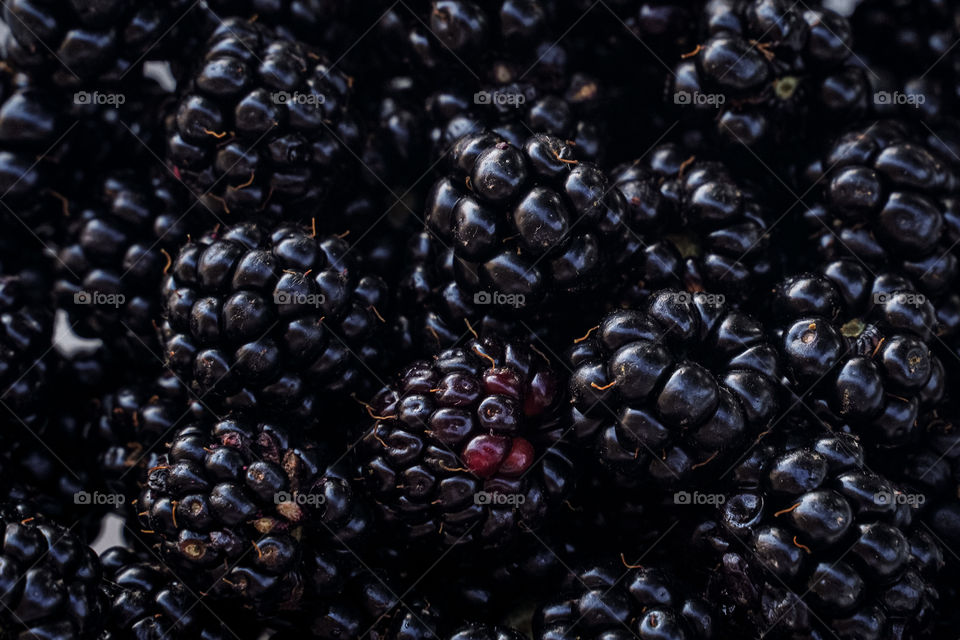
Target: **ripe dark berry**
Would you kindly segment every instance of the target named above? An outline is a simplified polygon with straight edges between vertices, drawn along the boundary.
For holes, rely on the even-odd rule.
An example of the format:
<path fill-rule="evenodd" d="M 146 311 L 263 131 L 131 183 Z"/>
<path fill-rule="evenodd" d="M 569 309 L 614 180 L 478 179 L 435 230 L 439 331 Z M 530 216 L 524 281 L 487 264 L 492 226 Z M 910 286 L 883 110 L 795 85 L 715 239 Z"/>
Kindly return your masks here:
<path fill-rule="evenodd" d="M 740 448 L 749 436 L 763 430 L 775 418 L 779 405 L 779 356 L 765 337 L 762 325 L 744 313 L 727 309 L 720 296 L 664 290 L 653 295 L 645 310 L 619 310 L 606 315 L 599 326 L 570 348 L 568 359 L 573 370 L 570 382 L 572 405 L 569 419 L 578 437 L 593 446 L 598 460 L 625 483 L 639 484 L 651 481 L 663 485 L 687 486 Z"/>
<path fill-rule="evenodd" d="M 853 626 L 862 637 L 888 637 L 893 628 L 920 635 L 930 622 L 937 595 L 933 580 L 945 561 L 942 549 L 924 527 L 913 524 L 910 502 L 899 486 L 865 468 L 864 450 L 855 438 L 842 434 L 817 436 L 809 429 L 761 440 L 732 474 L 739 488 L 718 508 L 717 521 L 699 528 L 703 539 L 721 564 L 711 592 L 727 610 L 736 628 L 749 629 L 761 625 L 789 638 L 818 633 L 844 633 Z"/>
<path fill-rule="evenodd" d="M 0 553 L 0 579 L 5 605 L 0 613 L 0 624 L 6 633 L 14 634 L 18 637 L 95 639 L 100 637 L 103 611 L 100 593 L 100 564 L 94 552 L 66 528 L 38 516 L 24 505 L 4 505 L 0 510 L 0 523 L 3 527 L 3 547 Z"/>
<path fill-rule="evenodd" d="M 369 410 L 377 422 L 365 434 L 364 473 L 378 501 L 384 526 L 395 525 L 405 539 L 478 548 L 506 548 L 514 545 L 526 529 L 541 527 L 569 492 L 574 481 L 572 462 L 556 444 L 557 412 L 562 402 L 562 390 L 555 369 L 532 349 L 489 338 L 440 353 L 433 362 L 421 361 L 410 365 L 394 384 L 379 393 Z"/>

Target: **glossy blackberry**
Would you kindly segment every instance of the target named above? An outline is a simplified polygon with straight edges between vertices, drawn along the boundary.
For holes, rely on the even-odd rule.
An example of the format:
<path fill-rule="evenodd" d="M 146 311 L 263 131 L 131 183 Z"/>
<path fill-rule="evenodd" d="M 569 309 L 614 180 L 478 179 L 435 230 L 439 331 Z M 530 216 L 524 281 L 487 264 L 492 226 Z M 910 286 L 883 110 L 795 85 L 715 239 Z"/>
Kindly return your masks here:
<path fill-rule="evenodd" d="M 898 486 L 865 468 L 863 450 L 855 438 L 842 434 L 806 433 L 763 439 L 732 475 L 737 487 L 718 510 L 716 522 L 704 526 L 700 533 L 720 563 L 710 593 L 728 612 L 734 630 L 751 635 L 760 628 L 779 638 L 804 638 L 824 636 L 867 638 L 920 637 L 931 618 L 937 597 L 932 581 L 943 563 L 943 551 L 924 528 L 912 526 L 913 508 L 899 498 Z"/>
<path fill-rule="evenodd" d="M 3 546 L 0 552 L 0 585 L 4 594 L 4 606 L 0 614 L 0 625 L 5 635 L 14 638 L 75 638 L 79 640 L 98 638 L 102 627 L 102 603 L 98 589 L 101 577 L 100 564 L 95 553 L 67 529 L 34 513 L 25 505 L 10 504 L 0 507 L 0 524 L 3 528 Z"/>
<path fill-rule="evenodd" d="M 949 149 L 935 148 L 926 140 L 935 138 L 928 131 L 913 133 L 906 124 L 894 121 L 883 121 L 843 134 L 830 144 L 826 153 L 808 168 L 808 179 L 819 183 L 823 195 L 804 214 L 821 255 L 829 259 L 851 256 L 874 269 L 892 268 L 912 279 L 923 293 L 933 296 L 949 291 L 956 278 L 958 257 L 953 250 L 960 237 L 960 214 L 954 193 L 960 180 Z"/>
<path fill-rule="evenodd" d="M 168 120 L 167 160 L 192 189 L 209 195 L 225 213 L 249 215 L 264 211 L 288 219 L 310 219 L 345 175 L 354 158 L 347 148 L 357 147 L 361 136 L 349 108 L 352 80 L 332 68 L 321 54 L 301 42 L 287 40 L 269 27 L 230 17 L 217 28 L 198 57 L 202 62 L 184 89 L 174 112 Z"/>
<path fill-rule="evenodd" d="M 341 542 L 349 546 L 358 545 L 368 529 L 365 506 L 353 487 L 354 472 L 326 466 L 334 456 L 304 435 L 283 426 L 259 422 L 241 416 L 215 421 L 211 419 L 192 421 L 170 437 L 170 447 L 161 463 L 146 472 L 146 485 L 137 503 L 144 541 L 158 544 L 163 560 L 194 586 L 215 598 L 236 601 L 264 616 L 282 609 L 296 610 L 310 595 L 308 588 L 321 553 Z"/>
<path fill-rule="evenodd" d="M 665 289 L 653 295 L 644 309 L 612 311 L 593 329 L 570 348 L 568 360 L 573 370 L 570 381 L 572 404 L 568 418 L 577 438 L 593 447 L 596 458 L 621 482 L 633 485 L 691 486 L 707 477 L 732 453 L 740 452 L 745 441 L 768 427 L 780 406 L 780 364 L 776 349 L 767 339 L 763 325 L 746 314 L 728 308 L 719 295 L 688 293 Z"/>
<path fill-rule="evenodd" d="M 391 527 L 399 539 L 421 543 L 424 547 L 461 545 L 459 549 L 506 548 L 522 537 L 524 530 L 539 528 L 562 501 L 574 483 L 572 462 L 557 444 L 557 414 L 563 398 L 563 381 L 547 361 L 530 348 L 490 338 L 442 352 L 431 361 L 418 361 L 406 368 L 392 385 L 381 390 L 369 408 L 375 421 L 364 436 L 363 472 L 378 503 L 382 526 Z"/>
<path fill-rule="evenodd" d="M 131 0 L 75 0 L 65 3 L 48 3 L 41 0 L 14 0 L 4 5 L 3 19 L 11 32 L 5 43 L 5 58 L 14 65 L 40 77 L 49 76 L 57 85 L 73 87 L 92 82 L 118 82 L 135 71 L 147 59 L 163 59 L 167 54 L 178 53 L 174 44 L 180 31 L 197 19 L 193 10 L 196 5 L 178 0 L 171 2 L 135 2 Z"/>
<path fill-rule="evenodd" d="M 557 640 L 575 638 L 585 640 L 634 637 L 646 640 L 689 640 L 719 637 L 720 616 L 702 597 L 695 585 L 686 584 L 667 570 L 653 567 L 625 567 L 610 562 L 586 566 L 570 572 L 559 590 L 563 595 L 538 606 L 534 619 L 534 640 Z"/>
<path fill-rule="evenodd" d="M 91 543 L 99 531 L 103 516 L 110 511 L 117 510 L 122 506 L 110 493 L 96 464 L 97 444 L 92 442 L 87 423 L 78 402 L 65 401 L 59 387 L 54 386 L 56 407 L 45 410 L 37 421 L 28 427 L 11 418 L 0 419 L 0 426 L 11 440 L 3 449 L 8 459 L 0 476 L 0 499 L 29 503 L 36 512 L 71 528 L 74 535 Z"/>
<path fill-rule="evenodd" d="M 450 155 L 451 173 L 433 185 L 425 215 L 428 228 L 453 249 L 457 279 L 467 290 L 523 308 L 540 303 L 549 294 L 554 296 L 581 293 L 610 277 L 630 255 L 620 251 L 630 233 L 624 227 L 626 203 L 621 193 L 603 172 L 594 165 L 577 161 L 574 147 L 558 138 L 540 134 L 532 136 L 519 148 L 491 132 L 461 137 Z"/>
<path fill-rule="evenodd" d="M 845 18 L 817 3 L 801 6 L 782 0 L 751 0 L 744 2 L 721 0 L 706 3 L 699 16 L 703 29 L 701 42 L 681 57 L 670 75 L 666 99 L 677 106 L 683 114 L 704 122 L 724 142 L 758 148 L 794 140 L 803 128 L 796 125 L 820 115 L 844 115 L 862 113 L 867 108 L 869 88 L 866 75 L 856 68 L 843 66 L 851 55 L 852 37 L 849 23 Z"/>
<path fill-rule="evenodd" d="M 233 611 L 228 615 L 212 610 L 199 594 L 178 580 L 171 571 L 145 554 L 122 547 L 112 547 L 103 552 L 100 558 L 104 576 L 102 590 L 105 598 L 104 619 L 105 640 L 118 640 L 123 638 L 148 639 L 171 637 L 189 637 L 201 640 L 224 640 L 237 638 L 244 628 Z M 223 618 L 228 618 L 236 633 L 229 627 Z"/>
<path fill-rule="evenodd" d="M 613 170 L 613 179 L 627 202 L 626 218 L 630 227 L 641 236 L 632 240 L 629 251 L 642 255 L 641 271 L 633 276 L 641 290 L 652 291 L 662 288 L 675 288 L 731 294 L 731 303 L 745 301 L 753 292 L 770 283 L 775 270 L 775 263 L 771 256 L 771 246 L 768 199 L 758 189 L 738 178 L 725 163 L 700 158 L 677 144 L 663 144 L 651 150 L 647 156 Z"/>
<path fill-rule="evenodd" d="M 174 258 L 162 287 L 165 349 L 169 366 L 209 401 L 232 407 L 254 406 L 308 416 L 317 408 L 314 399 L 318 393 L 364 394 L 378 378 L 377 371 L 387 367 L 385 344 L 390 311 L 383 282 L 377 277 L 365 274 L 355 267 L 348 244 L 337 237 L 321 237 L 297 226 L 269 226 L 246 223 L 227 229 L 217 228 L 185 245 Z"/>
<path fill-rule="evenodd" d="M 784 365 L 799 399 L 792 406 L 806 406 L 831 426 L 847 425 L 872 444 L 899 446 L 917 439 L 916 421 L 920 412 L 939 403 L 946 389 L 945 367 L 929 347 L 936 318 L 931 303 L 904 278 L 890 274 L 873 275 L 862 265 L 849 259 L 824 264 L 820 272 L 793 276 L 780 283 L 773 293 L 772 312 Z"/>
<path fill-rule="evenodd" d="M 131 364 L 153 364 L 160 352 L 156 337 L 156 323 L 160 315 L 160 300 L 157 294 L 168 262 L 191 233 L 198 234 L 215 219 L 202 205 L 190 207 L 187 192 L 165 173 L 156 174 L 146 181 L 134 174 L 121 174 L 104 179 L 100 193 L 90 199 L 88 206 L 78 206 L 72 211 L 66 239 L 58 253 L 58 278 L 54 287 L 59 307 L 67 312 L 72 329 L 82 337 L 103 339 L 115 347 L 120 354 L 129 354 Z"/>
<path fill-rule="evenodd" d="M 124 510 L 136 512 L 131 506 L 137 500 L 147 471 L 163 464 L 163 458 L 166 453 L 165 445 L 181 426 L 204 417 L 206 409 L 182 384 L 171 372 L 165 371 L 154 376 L 137 376 L 135 381 L 115 386 L 90 401 L 89 436 L 96 444 L 96 458 L 103 481 L 112 493 L 125 496 Z"/>

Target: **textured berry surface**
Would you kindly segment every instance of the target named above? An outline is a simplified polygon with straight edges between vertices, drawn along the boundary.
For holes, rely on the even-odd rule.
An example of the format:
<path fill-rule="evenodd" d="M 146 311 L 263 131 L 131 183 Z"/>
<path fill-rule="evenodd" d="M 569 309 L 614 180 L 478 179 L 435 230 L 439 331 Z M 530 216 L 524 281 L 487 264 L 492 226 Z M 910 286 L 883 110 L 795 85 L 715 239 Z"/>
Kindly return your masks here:
<path fill-rule="evenodd" d="M 364 473 L 378 501 L 381 519 L 407 538 L 432 544 L 499 547 L 512 543 L 525 529 L 538 528 L 558 506 L 574 483 L 572 464 L 562 449 L 555 446 L 558 412 L 564 393 L 562 380 L 540 353 L 520 345 L 483 340 L 440 353 L 432 362 L 423 361 L 412 364 L 400 375 L 396 383 L 378 393 L 369 410 L 376 423 L 364 434 Z"/>
<path fill-rule="evenodd" d="M 957 636 L 960 563 L 960 10 L 953 0 L 247 0 L 0 0 L 0 635 L 2 640 L 600 640 L 936 640 Z"/>

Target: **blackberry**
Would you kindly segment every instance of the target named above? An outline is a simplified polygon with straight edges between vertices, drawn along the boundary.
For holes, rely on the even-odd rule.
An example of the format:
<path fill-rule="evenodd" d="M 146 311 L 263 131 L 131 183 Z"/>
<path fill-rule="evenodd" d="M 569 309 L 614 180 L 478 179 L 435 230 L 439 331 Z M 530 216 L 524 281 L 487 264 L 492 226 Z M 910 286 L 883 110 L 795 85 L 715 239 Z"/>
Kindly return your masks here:
<path fill-rule="evenodd" d="M 631 228 L 651 242 L 636 240 L 630 248 L 643 256 L 639 276 L 641 289 L 647 291 L 668 288 L 729 293 L 744 298 L 770 282 L 775 268 L 770 249 L 768 200 L 758 189 L 738 178 L 725 163 L 702 159 L 678 145 L 663 144 L 650 151 L 646 160 L 640 159 L 614 169 L 612 178 L 627 202 L 627 219 Z"/>
<path fill-rule="evenodd" d="M 852 36 L 849 23 L 845 18 L 817 3 L 801 6 L 782 0 L 749 0 L 745 2 L 719 0 L 705 3 L 700 15 L 704 39 L 675 65 L 669 79 L 668 100 L 714 129 L 713 133 L 727 143 L 759 148 L 794 140 L 798 123 L 824 114 L 846 116 L 866 111 L 869 88 L 865 74 L 845 62 L 851 54 Z"/>
<path fill-rule="evenodd" d="M 445 640 L 523 640 L 524 636 L 518 631 L 510 628 L 482 623 L 473 623 L 461 627 L 456 630 L 449 636 L 445 636 Z"/>
<path fill-rule="evenodd" d="M 932 580 L 944 562 L 940 546 L 923 530 L 912 526 L 912 507 L 891 497 L 898 495 L 896 484 L 864 468 L 864 451 L 856 439 L 846 434 L 817 434 L 810 430 L 763 439 L 731 476 L 736 487 L 717 512 L 717 520 L 701 527 L 700 537 L 720 561 L 711 592 L 743 634 L 752 635 L 756 629 L 768 630 L 777 637 L 804 638 L 825 635 L 864 638 L 919 637 L 930 621 L 937 598 Z"/>
<path fill-rule="evenodd" d="M 146 554 L 122 547 L 111 547 L 100 556 L 104 577 L 102 589 L 105 600 L 105 639 L 136 638 L 191 637 L 203 640 L 225 640 L 238 637 L 222 620 L 222 613 L 211 610 L 198 594 L 181 582 L 163 565 L 149 560 Z M 231 623 L 238 627 L 236 613 L 230 612 Z"/>
<path fill-rule="evenodd" d="M 358 271 L 344 241 L 335 237 L 320 237 L 292 225 L 271 226 L 246 223 L 225 229 L 217 228 L 185 245 L 175 257 L 162 286 L 165 351 L 170 367 L 210 402 L 218 402 L 230 407 L 255 407 L 306 416 L 318 408 L 314 401 L 317 393 L 355 392 L 363 395 L 377 377 L 376 371 L 390 363 L 383 363 L 390 311 L 382 279 Z"/>
<path fill-rule="evenodd" d="M 565 84 L 552 91 L 547 91 L 530 82 L 512 80 L 507 77 L 494 84 L 484 84 L 472 92 L 442 89 L 431 95 L 427 103 L 427 110 L 434 123 L 429 132 L 431 145 L 437 158 L 443 157 L 462 136 L 491 130 L 519 148 L 532 133 L 545 133 L 571 142 L 576 148 L 578 159 L 599 163 L 606 157 L 606 140 L 601 113 L 606 98 L 599 82 L 585 73 L 573 73 Z"/>
<path fill-rule="evenodd" d="M 851 260 L 839 260 L 824 265 L 819 273 L 800 274 L 786 279 L 774 290 L 772 310 L 784 365 L 798 398 L 792 406 L 801 402 L 828 424 L 837 427 L 845 425 L 862 435 L 865 441 L 883 446 L 897 446 L 909 443 L 917 437 L 916 423 L 920 410 L 937 405 L 944 395 L 946 382 L 943 364 L 931 350 L 930 343 L 936 322 L 932 304 L 904 278 L 891 274 L 872 275 L 863 265 Z"/>
<path fill-rule="evenodd" d="M 626 568 L 606 562 L 585 566 L 569 573 L 560 590 L 562 596 L 538 606 L 534 619 L 534 640 L 557 640 L 570 638 L 597 639 L 634 637 L 643 639 L 686 640 L 719 637 L 719 617 L 702 597 L 695 586 L 680 580 L 668 571 L 654 567 Z"/>
<path fill-rule="evenodd" d="M 68 3 L 48 3 L 41 0 L 14 0 L 4 5 L 3 18 L 10 31 L 5 43 L 5 58 L 16 66 L 40 77 L 47 74 L 56 85 L 72 87 L 94 82 L 117 83 L 136 70 L 145 59 L 163 59 L 166 55 L 179 54 L 172 42 L 178 42 L 176 34 L 197 18 L 191 12 L 195 5 L 179 0 L 172 2 L 120 0 L 101 2 L 90 0 L 75 0 Z"/>
<path fill-rule="evenodd" d="M 627 205 L 621 193 L 603 172 L 593 164 L 578 162 L 573 146 L 553 136 L 534 134 L 519 149 L 492 132 L 461 137 L 450 155 L 451 174 L 439 180 L 432 188 L 426 211 L 426 224 L 445 244 L 453 247 L 457 280 L 469 291 L 524 307 L 539 304 L 549 291 L 554 296 L 582 293 L 611 276 L 630 255 L 620 251 L 628 234 L 623 227 Z"/>
<path fill-rule="evenodd" d="M 271 615 L 281 610 L 296 610 L 312 596 L 309 589 L 316 572 L 324 569 L 323 553 L 333 551 L 335 541 L 358 546 L 368 529 L 366 510 L 350 479 L 353 475 L 346 462 L 338 467 L 326 467 L 333 455 L 304 434 L 282 425 L 262 423 L 242 415 L 219 420 L 205 419 L 190 421 L 171 437 L 169 450 L 160 464 L 146 472 L 146 484 L 136 505 L 146 543 L 157 543 L 165 563 L 180 571 L 185 580 L 214 598 L 236 601 L 260 615 Z"/>
<path fill-rule="evenodd" d="M 4 252 L 4 264 L 0 271 L 0 399 L 5 407 L 4 418 L 16 431 L 20 429 L 19 421 L 29 426 L 42 419 L 42 411 L 48 398 L 57 357 L 53 349 L 53 316 L 43 294 L 48 290 L 45 269 L 28 263 L 19 266 L 13 252 Z M 7 439 L 0 433 L 0 442 Z"/>
<path fill-rule="evenodd" d="M 960 239 L 960 215 L 954 195 L 960 180 L 949 149 L 941 142 L 929 143 L 936 135 L 913 133 L 905 122 L 883 121 L 845 133 L 832 142 L 824 155 L 807 169 L 808 181 L 822 184 L 822 199 L 815 202 L 804 214 L 821 255 L 828 259 L 851 257 L 875 270 L 890 268 L 912 279 L 924 294 L 935 296 L 950 290 L 958 269 L 954 246 Z"/>
<path fill-rule="evenodd" d="M 363 472 L 376 501 L 383 526 L 394 527 L 398 537 L 429 548 L 437 544 L 468 549 L 509 547 L 521 537 L 524 530 L 538 528 L 573 488 L 573 463 L 558 444 L 557 417 L 563 394 L 562 381 L 551 365 L 531 349 L 489 338 L 442 352 L 431 361 L 417 361 L 404 370 L 395 383 L 381 390 L 369 408 L 375 422 L 363 436 Z"/>
<path fill-rule="evenodd" d="M 225 213 L 253 215 L 264 211 L 277 217 L 308 219 L 330 195 L 335 185 L 349 174 L 346 169 L 354 161 L 348 149 L 357 147 L 361 136 L 349 106 L 352 80 L 333 69 L 320 53 L 300 42 L 286 40 L 276 31 L 262 25 L 230 17 L 216 29 L 198 58 L 203 61 L 183 90 L 175 111 L 168 119 L 167 160 L 188 186 L 216 201 Z"/>
<path fill-rule="evenodd" d="M 108 493 L 103 476 L 92 462 L 96 457 L 96 447 L 89 439 L 88 425 L 75 402 L 65 402 L 59 393 L 55 396 L 59 406 L 42 412 L 40 419 L 28 427 L 10 419 L 0 420 L 0 426 L 12 440 L 4 448 L 5 462 L 0 463 L 0 499 L 26 503 L 37 513 L 70 527 L 74 535 L 91 542 L 99 532 L 103 516 L 115 506 L 115 502 L 103 499 Z M 59 392 L 60 384 L 53 387 Z"/>
<path fill-rule="evenodd" d="M 89 416 L 89 436 L 96 444 L 96 457 L 103 480 L 112 493 L 124 495 L 126 505 L 134 504 L 140 492 L 142 480 L 148 470 L 163 465 L 162 459 L 166 451 L 164 445 L 179 427 L 192 420 L 202 419 L 206 410 L 171 372 L 165 370 L 156 376 L 138 376 L 135 381 L 114 387 L 94 398 Z"/>
<path fill-rule="evenodd" d="M 732 452 L 740 450 L 743 442 L 770 426 L 780 406 L 780 365 L 776 348 L 766 338 L 764 325 L 742 312 L 730 309 L 717 294 L 695 294 L 665 289 L 653 295 L 644 309 L 613 311 L 570 349 L 568 360 L 573 371 L 570 380 L 572 403 L 568 420 L 578 439 L 595 447 L 595 455 L 618 481 L 631 485 L 689 486 L 704 479 Z"/>
<path fill-rule="evenodd" d="M 154 174 L 145 184 L 133 174 L 120 174 L 103 180 L 101 193 L 91 200 L 90 205 L 72 213 L 66 239 L 59 251 L 57 260 L 58 278 L 54 289 L 60 308 L 66 311 L 73 331 L 84 337 L 105 339 L 121 354 L 129 354 L 131 364 L 152 363 L 160 350 L 156 342 L 156 321 L 160 314 L 160 304 L 157 294 L 167 262 L 180 245 L 186 242 L 189 234 L 210 226 L 203 220 L 213 221 L 213 216 L 189 209 L 183 187 L 165 175 Z"/>
<path fill-rule="evenodd" d="M 0 189 L 6 205 L 2 213 L 14 230 L 26 226 L 45 239 L 55 236 L 59 224 L 50 211 L 61 209 L 56 189 L 60 182 L 59 162 L 68 152 L 63 136 L 69 132 L 63 101 L 52 91 L 22 75 L 0 70 Z"/>
<path fill-rule="evenodd" d="M 75 638 L 79 640 L 99 638 L 102 625 L 102 601 L 98 591 L 101 575 L 100 564 L 95 553 L 66 528 L 36 515 L 22 504 L 8 504 L 0 507 L 0 524 L 3 528 L 3 546 L 0 552 L 0 572 L 4 606 L 0 614 L 0 624 L 5 636 L 21 638 Z"/>

